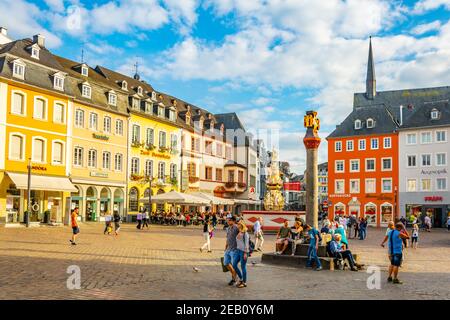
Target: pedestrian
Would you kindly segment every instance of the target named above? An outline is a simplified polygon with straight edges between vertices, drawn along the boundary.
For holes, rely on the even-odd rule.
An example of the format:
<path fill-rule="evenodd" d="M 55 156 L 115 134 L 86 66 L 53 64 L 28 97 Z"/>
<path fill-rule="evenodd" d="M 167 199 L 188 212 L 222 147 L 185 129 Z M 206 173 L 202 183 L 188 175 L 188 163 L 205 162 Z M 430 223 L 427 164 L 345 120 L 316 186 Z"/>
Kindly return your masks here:
<path fill-rule="evenodd" d="M 149 219 L 149 215 L 147 209 L 144 209 L 144 211 L 142 215 L 142 228 L 143 230 L 146 225 L 147 229 L 149 229 L 149 225 L 148 223 Z"/>
<path fill-rule="evenodd" d="M 306 230 L 309 240 L 309 245 L 307 253 L 307 260 L 306 267 L 308 268 L 312 268 L 313 259 L 316 265 L 316 269 L 314 270 L 318 271 L 322 270 L 321 262 L 320 261 L 317 254 L 318 250 L 319 243 L 321 240 L 319 231 L 316 229 L 307 224 L 305 227 L 305 232 Z"/>
<path fill-rule="evenodd" d="M 447 230 L 450 231 L 450 214 L 447 219 Z"/>
<path fill-rule="evenodd" d="M 404 225 L 400 221 L 395 225 L 395 229 L 390 231 L 388 236 L 388 240 L 389 254 L 390 260 L 389 273 L 387 281 L 396 284 L 403 284 L 398 278 L 398 274 L 399 268 L 401 266 L 403 258 L 403 244 L 402 239 L 409 236 L 402 233 L 401 230 L 404 229 Z"/>
<path fill-rule="evenodd" d="M 110 212 L 106 212 L 105 215 L 105 225 L 104 234 L 106 234 L 108 232 L 109 235 L 110 233 L 108 231 L 109 227 L 110 228 L 112 218 L 110 214 L 108 213 Z"/>
<path fill-rule="evenodd" d="M 424 221 L 425 227 L 427 232 L 431 232 L 431 228 L 432 226 L 431 227 L 432 222 L 431 224 L 431 219 L 429 215 L 427 214 L 424 219 Z"/>
<path fill-rule="evenodd" d="M 276 245 L 276 254 L 281 255 L 284 253 L 287 248 L 289 243 L 291 240 L 291 229 L 289 226 L 289 221 L 285 220 L 283 225 L 279 230 L 277 234 Z"/>
<path fill-rule="evenodd" d="M 354 237 L 352 238 L 356 238 L 359 237 L 359 226 L 361 219 L 362 218 L 356 219 L 356 218 L 355 216 L 354 231 Z"/>
<path fill-rule="evenodd" d="M 418 224 L 414 224 L 413 227 L 411 239 L 411 244 L 412 248 L 417 249 L 419 236 L 419 229 Z"/>
<path fill-rule="evenodd" d="M 136 227 L 137 229 L 141 229 L 142 221 L 142 212 L 138 212 L 136 219 L 137 217 L 137 223 L 138 223 Z"/>
<path fill-rule="evenodd" d="M 236 217 L 232 216 L 226 220 L 228 225 L 226 236 L 226 242 L 223 263 L 230 272 L 232 279 L 228 284 L 231 286 L 236 284 L 237 279 L 237 275 L 235 269 L 237 261 L 237 243 L 236 239 L 239 232 L 238 228 L 236 225 Z"/>
<path fill-rule="evenodd" d="M 303 235 L 303 229 L 301 221 L 296 221 L 292 230 L 291 231 L 292 238 L 291 245 L 291 255 L 294 256 L 296 252 L 296 249 L 298 244 L 302 244 L 304 240 Z"/>
<path fill-rule="evenodd" d="M 237 255 L 236 262 L 237 260 L 236 267 L 236 272 L 238 276 L 240 281 L 237 285 L 238 288 L 242 288 L 247 287 L 247 270 L 246 266 L 250 251 L 250 238 L 245 224 L 242 220 L 238 225 L 239 232 L 236 238 L 237 246 Z M 240 265 L 240 269 L 239 269 L 238 262 Z"/>
<path fill-rule="evenodd" d="M 209 253 L 211 253 L 211 246 L 210 241 L 211 237 L 211 233 L 213 229 L 211 222 L 212 221 L 208 219 L 204 222 L 203 229 L 203 235 L 205 242 L 201 248 L 200 247 L 200 252 L 204 252 L 203 251 L 206 247 Z"/>
<path fill-rule="evenodd" d="M 365 240 L 366 236 L 367 224 L 367 220 L 365 218 L 361 218 L 359 225 L 359 240 Z"/>
<path fill-rule="evenodd" d="M 71 215 L 71 220 L 72 234 L 72 238 L 73 239 L 69 240 L 72 245 L 76 245 L 76 238 L 80 231 L 79 228 L 77 219 L 78 217 L 78 212 L 79 210 L 77 206 L 76 208 L 72 210 Z"/>
<path fill-rule="evenodd" d="M 263 233 L 262 228 L 263 218 L 261 217 L 259 217 L 256 221 L 254 225 L 253 224 L 253 228 L 255 239 L 255 250 L 261 252 L 262 252 L 262 249 L 264 241 Z"/>
<path fill-rule="evenodd" d="M 381 244 L 382 247 L 384 247 L 386 242 L 387 242 L 389 235 L 390 231 L 394 230 L 395 228 L 395 223 L 393 221 L 389 221 L 388 224 L 387 230 L 386 231 L 385 236 Z"/>

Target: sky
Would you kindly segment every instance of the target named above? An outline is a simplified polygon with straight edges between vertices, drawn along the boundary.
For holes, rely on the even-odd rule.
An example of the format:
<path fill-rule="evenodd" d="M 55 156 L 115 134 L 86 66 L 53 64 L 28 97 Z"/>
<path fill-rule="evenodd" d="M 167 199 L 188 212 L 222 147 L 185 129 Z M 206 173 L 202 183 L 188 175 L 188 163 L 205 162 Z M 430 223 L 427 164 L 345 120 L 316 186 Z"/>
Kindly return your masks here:
<path fill-rule="evenodd" d="M 372 36 L 378 91 L 450 85 L 450 0 L 387 1 L 383 0 L 109 0 L 94 1 L 73 0 L 0 0 L 0 26 L 5 26 L 13 39 L 25 38 L 41 32 L 46 36 L 46 45 L 54 53 L 78 61 L 84 51 L 84 61 L 91 66 L 102 65 L 129 75 L 134 75 L 134 65 L 138 61 L 140 76 L 158 90 L 169 94 L 214 113 L 236 112 L 246 128 L 260 138 L 272 141 L 273 147 L 279 148 L 280 160 L 289 161 L 293 172 L 304 173 L 306 155 L 302 140 L 304 135 L 303 116 L 307 110 L 316 110 L 321 120 L 320 136 L 324 138 L 319 150 L 319 161 L 324 162 L 327 158 L 326 136 L 352 111 L 353 92 L 364 92 L 369 40 Z"/>

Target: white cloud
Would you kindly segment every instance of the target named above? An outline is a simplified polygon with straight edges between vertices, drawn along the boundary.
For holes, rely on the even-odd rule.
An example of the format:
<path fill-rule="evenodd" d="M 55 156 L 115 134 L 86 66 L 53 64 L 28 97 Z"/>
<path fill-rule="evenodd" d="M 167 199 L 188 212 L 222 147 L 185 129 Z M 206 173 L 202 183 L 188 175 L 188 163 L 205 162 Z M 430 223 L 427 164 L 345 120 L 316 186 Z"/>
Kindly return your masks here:
<path fill-rule="evenodd" d="M 421 35 L 428 32 L 433 31 L 439 30 L 441 26 L 441 22 L 439 21 L 433 21 L 433 22 L 425 24 L 422 24 L 418 25 L 411 30 L 411 33 L 415 35 Z"/>
<path fill-rule="evenodd" d="M 60 12 L 64 11 L 65 7 L 64 4 L 64 0 L 45 0 L 45 2 L 51 11 L 55 11 Z"/>
<path fill-rule="evenodd" d="M 415 4 L 413 12 L 417 14 L 421 14 L 427 11 L 429 11 L 437 9 L 442 6 L 448 10 L 450 10 L 450 0 L 420 0 Z"/>

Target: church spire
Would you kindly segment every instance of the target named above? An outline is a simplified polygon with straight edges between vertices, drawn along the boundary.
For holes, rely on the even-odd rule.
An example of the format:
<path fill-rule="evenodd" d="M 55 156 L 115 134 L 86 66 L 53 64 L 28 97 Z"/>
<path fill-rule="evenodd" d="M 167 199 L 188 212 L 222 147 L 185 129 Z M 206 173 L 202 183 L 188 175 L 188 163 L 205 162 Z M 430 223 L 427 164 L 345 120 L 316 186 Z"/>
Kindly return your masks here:
<path fill-rule="evenodd" d="M 368 64 L 367 68 L 366 89 L 366 95 L 368 99 L 372 99 L 375 97 L 376 93 L 376 81 L 374 64 L 372 48 L 371 37 L 370 36 L 369 49 Z"/>

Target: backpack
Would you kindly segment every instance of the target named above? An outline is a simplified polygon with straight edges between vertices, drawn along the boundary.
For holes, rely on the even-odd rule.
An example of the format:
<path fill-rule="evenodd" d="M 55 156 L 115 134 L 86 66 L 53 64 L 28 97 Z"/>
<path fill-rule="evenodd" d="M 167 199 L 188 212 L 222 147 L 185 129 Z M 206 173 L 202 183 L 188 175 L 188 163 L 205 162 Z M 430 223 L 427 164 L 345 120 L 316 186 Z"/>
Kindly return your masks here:
<path fill-rule="evenodd" d="M 245 233 L 248 235 L 249 243 L 249 251 L 248 256 L 251 257 L 251 256 L 254 251 L 255 247 L 255 243 L 251 240 L 249 235 L 247 234 L 249 233 Z"/>

